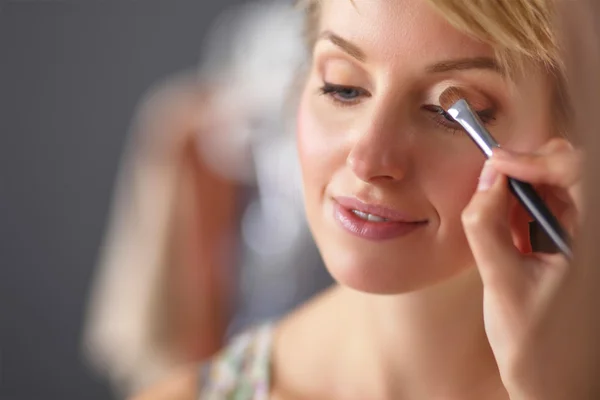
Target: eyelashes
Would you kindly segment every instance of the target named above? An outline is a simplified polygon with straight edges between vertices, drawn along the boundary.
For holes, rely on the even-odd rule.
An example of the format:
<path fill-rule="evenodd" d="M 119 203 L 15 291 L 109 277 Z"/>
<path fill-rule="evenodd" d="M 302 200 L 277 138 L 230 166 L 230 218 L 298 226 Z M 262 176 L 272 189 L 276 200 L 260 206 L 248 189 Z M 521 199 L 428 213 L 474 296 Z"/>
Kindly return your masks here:
<path fill-rule="evenodd" d="M 429 113 L 432 120 L 441 127 L 449 130 L 455 133 L 461 131 L 463 129 L 441 106 L 433 105 L 425 105 L 421 107 Z M 481 120 L 486 126 L 494 123 L 495 119 L 495 110 L 492 108 L 476 111 L 476 113 Z"/>
<path fill-rule="evenodd" d="M 371 94 L 366 90 L 359 87 L 350 86 L 333 84 L 326 82 L 320 88 L 320 93 L 328 97 L 339 105 L 345 106 L 357 104 L 363 98 L 371 97 Z"/>
<path fill-rule="evenodd" d="M 366 90 L 362 88 L 353 86 L 333 84 L 328 82 L 323 82 L 323 84 L 319 89 L 320 94 L 329 98 L 336 106 L 346 107 L 359 104 L 363 99 L 371 97 L 371 94 Z M 428 114 L 428 116 L 437 126 L 455 133 L 463 130 L 462 128 L 441 106 L 432 104 L 427 104 L 420 107 Z M 482 122 L 487 125 L 492 124 L 495 119 L 496 110 L 492 108 L 476 111 Z"/>

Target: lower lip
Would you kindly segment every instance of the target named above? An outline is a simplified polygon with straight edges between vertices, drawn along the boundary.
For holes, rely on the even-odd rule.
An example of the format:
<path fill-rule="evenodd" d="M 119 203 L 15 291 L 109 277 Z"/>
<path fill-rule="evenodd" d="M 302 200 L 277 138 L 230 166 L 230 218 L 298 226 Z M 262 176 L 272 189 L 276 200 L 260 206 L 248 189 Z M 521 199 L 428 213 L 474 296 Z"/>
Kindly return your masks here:
<path fill-rule="evenodd" d="M 334 202 L 333 212 L 334 218 L 341 227 L 353 235 L 362 238 L 374 241 L 382 241 L 405 236 L 426 225 L 426 222 L 397 222 L 393 221 L 379 222 L 374 222 L 365 220 L 359 217 L 351 211 L 343 207 L 339 203 Z"/>

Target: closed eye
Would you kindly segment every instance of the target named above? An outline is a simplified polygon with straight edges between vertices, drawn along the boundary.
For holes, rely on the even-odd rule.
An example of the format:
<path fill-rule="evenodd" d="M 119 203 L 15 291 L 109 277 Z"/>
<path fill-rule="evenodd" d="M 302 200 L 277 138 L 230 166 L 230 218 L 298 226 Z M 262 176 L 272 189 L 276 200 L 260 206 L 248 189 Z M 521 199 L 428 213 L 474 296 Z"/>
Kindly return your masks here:
<path fill-rule="evenodd" d="M 320 89 L 321 94 L 330 97 L 332 100 L 341 105 L 351 105 L 356 104 L 360 102 L 361 98 L 369 97 L 372 95 L 367 91 L 359 87 L 343 85 L 332 84 L 325 81 Z"/>
<path fill-rule="evenodd" d="M 455 133 L 458 131 L 462 131 L 461 125 L 456 122 L 441 106 L 433 105 L 424 105 L 422 108 L 431 114 L 431 118 L 440 126 Z M 477 111 L 476 113 L 483 123 L 487 125 L 492 123 L 495 119 L 495 110 L 491 108 L 485 110 Z"/>

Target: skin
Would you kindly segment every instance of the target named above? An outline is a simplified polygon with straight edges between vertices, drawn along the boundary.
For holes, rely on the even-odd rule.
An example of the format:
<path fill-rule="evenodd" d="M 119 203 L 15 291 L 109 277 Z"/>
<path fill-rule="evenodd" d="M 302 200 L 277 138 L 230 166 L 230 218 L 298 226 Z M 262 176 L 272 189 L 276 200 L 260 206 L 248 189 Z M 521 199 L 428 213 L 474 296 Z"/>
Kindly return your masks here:
<path fill-rule="evenodd" d="M 218 250 L 232 235 L 235 229 L 235 208 L 236 188 L 235 183 L 216 173 L 203 158 L 198 150 L 198 137 L 208 136 L 214 130 L 210 124 L 218 125 L 220 121 L 214 121 L 210 110 L 205 109 L 211 94 L 210 88 L 198 88 L 192 78 L 185 77 L 154 95 L 162 102 L 147 112 L 149 121 L 144 121 L 144 134 L 155 134 L 153 151 L 175 164 L 179 170 L 172 225 L 170 234 L 171 260 L 169 273 L 166 279 L 167 302 L 166 339 L 172 353 L 183 362 L 197 361 L 212 356 L 221 346 L 229 316 L 229 282 L 225 282 L 227 263 Z M 211 189 L 210 196 L 206 195 L 207 187 Z"/>
<path fill-rule="evenodd" d="M 495 71 L 477 69 L 428 74 L 427 68 L 445 61 L 492 56 L 492 49 L 469 39 L 452 28 L 422 1 L 398 1 L 354 8 L 351 3 L 344 0 L 324 2 L 321 31 L 330 31 L 359 47 L 367 59 L 363 63 L 326 39 L 316 43 L 312 68 L 300 106 L 298 139 L 303 170 L 308 218 L 328 268 L 339 282 L 358 290 L 379 293 L 402 293 L 438 283 L 473 265 L 472 257 L 460 220 L 461 213 L 473 194 L 484 157 L 467 136 L 439 126 L 444 119 L 422 107 L 439 105 L 439 95 L 446 87 L 456 84 L 474 89 L 484 107 L 496 103 L 499 109 L 490 130 L 502 144 L 524 151 L 534 149 L 549 139 L 547 89 L 544 81 L 527 79 L 511 84 Z M 346 235 L 332 218 L 332 196 L 350 196 L 372 204 L 380 204 L 409 215 L 412 219 L 429 221 L 426 227 L 406 237 L 379 243 L 372 243 Z M 341 105 L 331 97 L 318 94 L 324 81 L 333 84 L 363 88 L 369 92 Z M 526 105 L 539 103 L 546 105 L 534 111 Z M 423 23 L 428 29 L 417 29 Z"/>
<path fill-rule="evenodd" d="M 228 267 L 232 261 L 224 258 L 220 248 L 235 236 L 237 186 L 233 181 L 215 172 L 199 151 L 200 141 L 217 131 L 214 126 L 223 126 L 222 122 L 214 119 L 215 112 L 208 107 L 213 91 L 212 87 L 200 86 L 196 77 L 185 74 L 169 80 L 156 88 L 142 105 L 136 119 L 135 132 L 136 165 L 131 168 L 134 172 L 131 206 L 139 205 L 137 197 L 147 195 L 171 176 L 176 180 L 173 196 L 173 204 L 169 205 L 158 200 L 148 203 L 153 207 L 170 207 L 171 213 L 165 237 L 165 269 L 160 304 L 156 304 L 161 331 L 154 333 L 163 351 L 178 362 L 197 362 L 213 355 L 221 348 L 230 316 L 231 300 L 231 275 Z M 120 256 L 120 262 L 131 262 L 126 253 Z M 149 229 L 161 229 L 155 224 L 149 224 Z M 159 232 L 149 232 L 150 237 L 159 236 Z M 142 211 L 142 225 L 146 213 Z M 135 214 L 135 209 L 126 212 Z M 139 384 L 132 380 L 132 386 Z"/>
<path fill-rule="evenodd" d="M 473 103 L 481 107 L 494 106 L 495 113 L 489 129 L 503 146 L 526 154 L 541 148 L 552 136 L 549 98 L 550 83 L 541 71 L 511 80 L 496 71 L 478 68 L 431 73 L 432 66 L 453 60 L 492 57 L 492 49 L 456 31 L 421 1 L 372 2 L 366 7 L 341 0 L 324 1 L 320 32 L 332 32 L 316 43 L 310 72 L 300 104 L 298 137 L 308 218 L 327 267 L 342 286 L 281 324 L 275 350 L 274 392 L 282 398 L 457 398 L 507 398 L 513 364 L 506 352 L 513 340 L 511 322 L 499 327 L 483 323 L 482 311 L 491 322 L 503 310 L 505 293 L 484 292 L 495 300 L 481 304 L 483 290 L 471 247 L 483 247 L 476 237 L 482 223 L 476 205 L 464 211 L 473 197 L 484 158 L 466 135 L 441 127 L 430 106 L 437 106 L 439 94 L 450 85 L 464 86 L 476 94 Z M 371 204 L 383 205 L 408 215 L 411 220 L 427 220 L 426 226 L 406 236 L 377 243 L 356 237 L 341 229 L 332 215 L 335 196 L 350 196 Z M 525 250 L 527 218 L 510 197 L 505 194 L 511 251 Z M 331 97 L 318 92 L 325 82 L 345 87 Z M 307 347 L 328 349 L 326 361 L 304 351 Z M 319 338 L 302 329 L 306 326 L 320 326 Z M 573 162 L 561 160 L 562 171 L 572 171 Z M 389 297 L 371 296 L 363 293 L 392 294 Z M 488 335 L 505 337 L 490 343 Z M 472 233 L 465 236 L 463 220 Z M 486 256 L 480 256 L 482 263 L 492 264 Z M 297 379 L 310 374 L 312 379 Z"/>
<path fill-rule="evenodd" d="M 276 328 L 271 367 L 271 399 L 560 399 L 587 398 L 586 363 L 583 354 L 590 337 L 583 335 L 585 314 L 571 312 L 584 308 L 584 277 L 560 255 L 528 254 L 527 217 L 507 190 L 506 175 L 529 181 L 539 188 L 550 205 L 575 234 L 580 208 L 580 153 L 563 139 L 553 138 L 549 78 L 532 64 L 525 77 L 508 78 L 494 70 L 477 68 L 431 73 L 431 65 L 451 65 L 450 60 L 493 57 L 493 49 L 458 32 L 420 0 L 354 2 L 331 0 L 323 3 L 320 32 L 331 32 L 317 42 L 298 112 L 298 143 L 303 172 L 306 209 L 310 225 L 327 267 L 340 284 L 284 319 Z M 426 224 L 404 237 L 375 242 L 349 234 L 334 220 L 332 209 L 336 196 L 347 196 L 391 208 Z M 467 88 L 477 106 L 494 110 L 490 131 L 507 151 L 495 153 L 484 169 L 484 158 L 466 135 L 449 128 L 434 110 L 441 92 L 451 84 Z M 330 95 L 320 92 L 324 81 L 346 88 Z"/>

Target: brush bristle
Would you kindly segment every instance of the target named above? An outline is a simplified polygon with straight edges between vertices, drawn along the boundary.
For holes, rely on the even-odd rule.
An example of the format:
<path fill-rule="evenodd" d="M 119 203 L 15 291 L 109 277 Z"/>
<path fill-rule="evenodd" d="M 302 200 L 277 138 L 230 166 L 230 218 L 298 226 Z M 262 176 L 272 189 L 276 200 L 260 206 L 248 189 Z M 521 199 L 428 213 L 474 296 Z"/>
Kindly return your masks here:
<path fill-rule="evenodd" d="M 443 109 L 447 111 L 451 106 L 461 99 L 465 98 L 465 94 L 459 88 L 451 86 L 442 92 L 439 98 L 440 105 Z"/>

